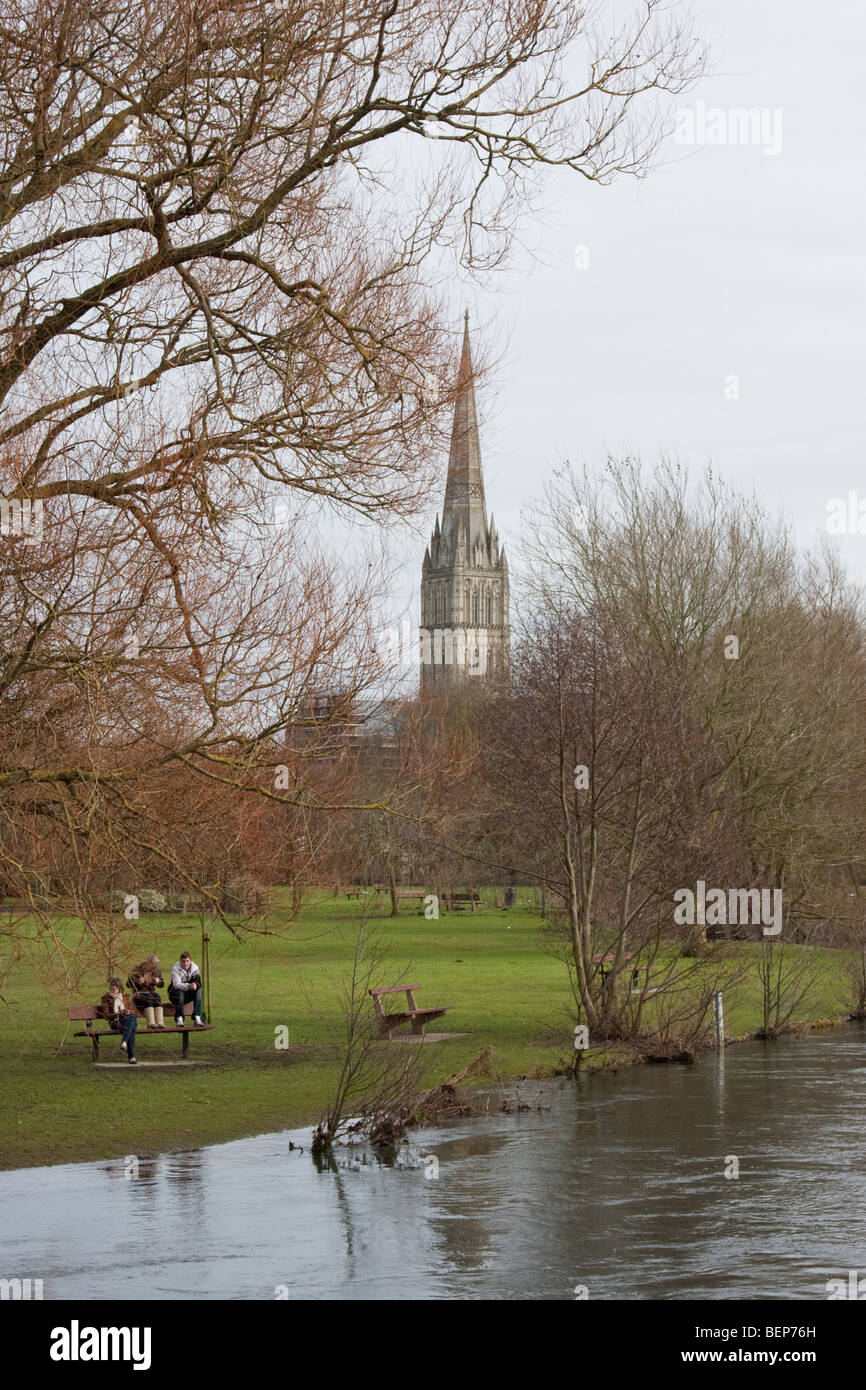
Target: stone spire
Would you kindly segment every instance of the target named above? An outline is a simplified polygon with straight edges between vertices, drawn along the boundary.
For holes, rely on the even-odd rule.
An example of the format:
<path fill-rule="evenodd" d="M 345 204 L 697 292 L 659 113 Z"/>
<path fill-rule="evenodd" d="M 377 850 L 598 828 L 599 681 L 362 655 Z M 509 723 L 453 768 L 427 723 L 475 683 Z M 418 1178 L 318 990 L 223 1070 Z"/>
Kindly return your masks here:
<path fill-rule="evenodd" d="M 486 545 L 488 533 L 469 331 L 469 315 L 467 310 L 464 317 L 464 333 L 458 380 L 442 521 L 442 535 L 453 544 L 462 531 L 471 554 L 479 541 Z"/>
<path fill-rule="evenodd" d="M 507 562 L 492 519 L 487 523 L 467 311 L 465 321 L 441 527 L 438 515 L 422 564 L 421 601 L 421 679 L 424 686 L 448 687 L 475 678 L 501 683 L 507 680 L 509 664 L 509 586 Z"/>

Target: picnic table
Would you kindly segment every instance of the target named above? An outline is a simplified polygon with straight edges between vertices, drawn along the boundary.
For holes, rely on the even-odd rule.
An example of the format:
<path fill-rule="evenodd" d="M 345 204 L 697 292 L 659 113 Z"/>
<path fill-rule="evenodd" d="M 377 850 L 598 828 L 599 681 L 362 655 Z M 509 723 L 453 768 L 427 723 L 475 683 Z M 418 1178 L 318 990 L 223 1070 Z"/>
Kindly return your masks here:
<path fill-rule="evenodd" d="M 422 1034 L 427 1023 L 449 1011 L 453 1005 L 436 1008 L 418 1009 L 414 993 L 422 987 L 416 984 L 383 988 L 370 989 L 379 1024 L 379 1035 L 389 1037 L 395 1028 L 407 1022 L 411 1024 L 411 1032 L 416 1035 Z M 379 996 L 402 992 L 406 993 L 408 1006 L 407 1010 L 386 1012 Z"/>

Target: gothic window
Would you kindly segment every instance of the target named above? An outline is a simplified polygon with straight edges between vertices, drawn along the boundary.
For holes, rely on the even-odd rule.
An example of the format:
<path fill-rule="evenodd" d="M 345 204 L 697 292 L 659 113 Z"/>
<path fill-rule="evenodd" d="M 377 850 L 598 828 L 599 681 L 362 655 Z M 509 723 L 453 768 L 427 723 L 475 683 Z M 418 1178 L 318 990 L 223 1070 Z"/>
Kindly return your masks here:
<path fill-rule="evenodd" d="M 477 591 L 473 593 L 472 602 L 472 621 L 473 625 L 478 625 L 478 598 Z"/>
<path fill-rule="evenodd" d="M 488 627 L 492 625 L 492 598 L 488 592 L 486 603 L 486 622 Z"/>

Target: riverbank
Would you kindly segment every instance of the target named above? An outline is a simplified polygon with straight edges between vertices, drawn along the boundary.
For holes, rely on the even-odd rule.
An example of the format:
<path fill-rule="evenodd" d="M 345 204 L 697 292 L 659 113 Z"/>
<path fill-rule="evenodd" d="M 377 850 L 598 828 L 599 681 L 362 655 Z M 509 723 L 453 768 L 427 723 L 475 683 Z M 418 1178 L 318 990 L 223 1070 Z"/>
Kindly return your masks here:
<path fill-rule="evenodd" d="M 271 933 L 234 942 L 223 928 L 210 922 L 212 1031 L 192 1038 L 191 1057 L 214 1065 L 198 1068 L 94 1068 L 87 1040 L 71 1036 L 80 1025 L 66 1021 L 67 997 L 61 984 L 44 980 L 36 948 L 32 960 L 9 961 L 0 1010 L 0 1104 L 4 1115 L 0 1167 L 12 1168 L 177 1151 L 316 1122 L 332 1094 L 340 1066 L 341 996 L 350 970 L 360 913 L 357 900 L 321 898 L 293 924 L 278 900 Z M 398 919 L 375 915 L 384 984 L 407 979 L 419 983 L 418 1006 L 452 1005 L 440 1026 L 462 1036 L 425 1044 L 423 1084 L 432 1085 L 464 1066 L 483 1048 L 491 1048 L 493 1080 L 550 1075 L 573 1064 L 571 998 L 566 968 L 554 952 L 543 922 L 522 892 L 516 909 L 496 909 L 489 893 L 480 912 L 429 920 L 409 912 Z M 167 971 L 184 947 L 199 959 L 201 926 L 197 919 L 166 916 L 131 923 L 118 957 L 127 968 L 155 949 Z M 795 1016 L 800 1025 L 843 1017 L 847 1006 L 842 954 L 822 951 L 816 985 Z M 756 945 L 737 943 L 735 960 L 748 959 L 749 975 L 726 1002 L 726 1029 L 731 1038 L 752 1035 L 761 1024 Z M 175 1060 L 178 1039 L 142 1037 L 137 1053 L 142 1060 Z M 69 993 L 69 1002 L 93 1002 L 104 989 L 103 975 L 94 968 Z M 592 1048 L 582 1061 L 585 1070 L 624 1066 L 628 1054 Z M 78 929 L 61 930 L 74 968 Z M 103 1042 L 104 1061 L 113 1061 L 115 1043 Z M 388 912 L 384 898 L 375 911 Z M 476 1083 L 490 1087 L 490 1075 Z"/>

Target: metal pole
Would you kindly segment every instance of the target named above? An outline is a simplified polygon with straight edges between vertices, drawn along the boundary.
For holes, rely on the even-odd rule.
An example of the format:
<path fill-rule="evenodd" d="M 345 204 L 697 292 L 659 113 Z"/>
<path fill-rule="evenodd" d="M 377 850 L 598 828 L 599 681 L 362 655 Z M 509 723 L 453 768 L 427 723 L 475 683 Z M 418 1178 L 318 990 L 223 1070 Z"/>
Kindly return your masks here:
<path fill-rule="evenodd" d="M 212 1023 L 211 994 L 211 980 L 209 958 L 209 947 L 210 937 L 207 931 L 204 919 L 202 919 L 202 962 L 205 973 L 206 1014 L 208 1023 Z"/>
<path fill-rule="evenodd" d="M 722 1049 L 725 1043 L 722 992 L 717 990 L 713 995 L 715 1015 L 717 1046 Z"/>

